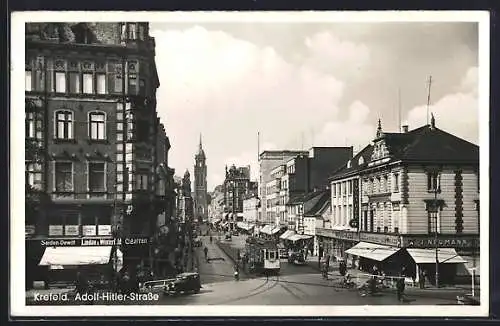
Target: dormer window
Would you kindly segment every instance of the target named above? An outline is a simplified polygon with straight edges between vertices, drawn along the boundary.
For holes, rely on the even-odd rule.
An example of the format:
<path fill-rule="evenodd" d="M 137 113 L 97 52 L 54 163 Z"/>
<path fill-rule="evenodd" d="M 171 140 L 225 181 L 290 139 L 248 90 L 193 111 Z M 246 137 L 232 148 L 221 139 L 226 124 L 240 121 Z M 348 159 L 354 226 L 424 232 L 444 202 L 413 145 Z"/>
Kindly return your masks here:
<path fill-rule="evenodd" d="M 360 165 L 364 164 L 364 158 L 361 156 L 358 160 L 358 165 Z"/>
<path fill-rule="evenodd" d="M 348 160 L 347 164 L 347 168 L 351 168 L 352 164 L 351 165 L 351 160 Z"/>

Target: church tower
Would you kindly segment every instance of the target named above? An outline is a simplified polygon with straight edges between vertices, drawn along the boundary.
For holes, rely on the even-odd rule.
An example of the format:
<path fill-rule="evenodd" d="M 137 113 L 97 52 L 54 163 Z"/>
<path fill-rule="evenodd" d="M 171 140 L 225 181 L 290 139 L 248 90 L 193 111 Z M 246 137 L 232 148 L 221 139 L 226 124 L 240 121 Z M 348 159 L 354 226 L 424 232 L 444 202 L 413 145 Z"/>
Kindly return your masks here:
<path fill-rule="evenodd" d="M 199 149 L 195 157 L 195 163 L 194 170 L 195 184 L 194 188 L 195 198 L 195 219 L 202 220 L 207 220 L 208 218 L 207 186 L 207 174 L 206 157 L 202 145 L 202 138 L 200 133 Z"/>

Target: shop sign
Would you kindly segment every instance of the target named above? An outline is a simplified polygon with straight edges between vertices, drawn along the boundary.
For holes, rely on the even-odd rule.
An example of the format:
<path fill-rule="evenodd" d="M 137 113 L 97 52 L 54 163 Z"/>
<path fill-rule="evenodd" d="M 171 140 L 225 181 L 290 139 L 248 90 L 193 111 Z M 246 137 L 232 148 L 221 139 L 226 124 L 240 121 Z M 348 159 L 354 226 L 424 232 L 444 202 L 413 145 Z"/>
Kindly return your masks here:
<path fill-rule="evenodd" d="M 48 247 L 71 246 L 112 246 L 116 245 L 121 246 L 126 246 L 145 245 L 150 243 L 149 238 L 134 238 L 117 238 L 116 239 L 110 238 L 83 238 L 51 239 L 47 239 L 39 240 L 41 246 Z"/>
<path fill-rule="evenodd" d="M 363 231 L 360 235 L 359 240 L 361 241 L 380 244 L 397 247 L 401 246 L 401 240 L 399 236 L 387 234 L 367 233 L 363 233 Z"/>
<path fill-rule="evenodd" d="M 79 234 L 79 225 L 65 225 L 65 235 L 70 236 L 78 236 Z"/>
<path fill-rule="evenodd" d="M 111 225 L 99 225 L 98 228 L 98 234 L 101 236 L 106 236 L 111 235 Z"/>
<path fill-rule="evenodd" d="M 315 230 L 317 235 L 331 238 L 340 239 L 346 240 L 357 241 L 359 240 L 359 236 L 357 232 L 340 230 L 336 230 L 323 228 L 319 228 Z"/>
<path fill-rule="evenodd" d="M 83 236 L 95 236 L 96 234 L 96 226 L 94 225 L 84 225 L 83 224 L 82 229 Z"/>
<path fill-rule="evenodd" d="M 478 237 L 470 236 L 439 235 L 437 241 L 437 247 L 444 248 L 473 248 L 479 246 L 479 241 Z M 406 247 L 417 248 L 436 248 L 436 239 L 432 236 L 414 236 L 404 237 L 403 243 Z"/>
<path fill-rule="evenodd" d="M 35 234 L 35 225 L 26 225 L 25 228 L 25 235 L 27 236 L 31 236 Z"/>
<path fill-rule="evenodd" d="M 61 225 L 49 225 L 49 236 L 62 236 L 63 234 L 63 226 Z"/>

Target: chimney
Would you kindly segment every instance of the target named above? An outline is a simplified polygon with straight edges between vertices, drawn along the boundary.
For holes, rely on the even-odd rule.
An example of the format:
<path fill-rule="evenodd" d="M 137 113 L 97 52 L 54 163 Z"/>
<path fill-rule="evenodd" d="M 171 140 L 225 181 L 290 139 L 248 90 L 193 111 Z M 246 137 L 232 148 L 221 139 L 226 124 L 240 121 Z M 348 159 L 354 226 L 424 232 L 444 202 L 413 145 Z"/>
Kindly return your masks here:
<path fill-rule="evenodd" d="M 402 133 L 407 133 L 408 131 L 409 126 L 407 125 L 403 125 L 402 128 Z"/>

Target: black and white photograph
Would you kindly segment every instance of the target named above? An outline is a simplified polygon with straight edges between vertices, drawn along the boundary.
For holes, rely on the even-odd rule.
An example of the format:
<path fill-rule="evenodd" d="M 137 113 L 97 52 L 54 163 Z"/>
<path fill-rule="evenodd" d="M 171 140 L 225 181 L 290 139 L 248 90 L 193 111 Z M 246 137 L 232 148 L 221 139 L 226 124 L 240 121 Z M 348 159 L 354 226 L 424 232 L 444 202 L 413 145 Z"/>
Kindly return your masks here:
<path fill-rule="evenodd" d="M 403 12 L 19 12 L 12 14 L 11 84 L 10 285 L 11 315 L 20 316 L 486 316 L 489 310 L 489 12 Z"/>

